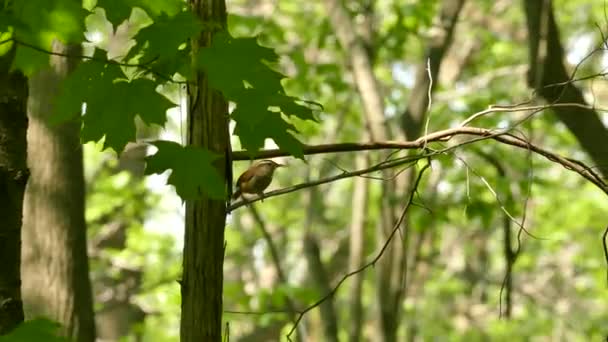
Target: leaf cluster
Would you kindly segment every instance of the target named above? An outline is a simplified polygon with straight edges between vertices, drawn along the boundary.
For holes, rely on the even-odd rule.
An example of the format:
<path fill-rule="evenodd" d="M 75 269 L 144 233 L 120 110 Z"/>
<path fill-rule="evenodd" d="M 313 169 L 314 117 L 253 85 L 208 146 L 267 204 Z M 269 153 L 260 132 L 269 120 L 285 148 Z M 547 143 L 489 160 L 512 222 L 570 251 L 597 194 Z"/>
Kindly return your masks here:
<path fill-rule="evenodd" d="M 274 68 L 279 56 L 271 49 L 260 46 L 256 38 L 236 38 L 210 23 L 202 23 L 182 1 L 104 0 L 85 4 L 84 8 L 77 2 L 66 0 L 33 0 L 13 2 L 0 11 L 1 24 L 0 29 L 0 54 L 5 54 L 15 47 L 16 53 L 12 67 L 29 76 L 49 67 L 52 59 L 63 57 L 79 62 L 66 78 L 58 92 L 53 110 L 52 123 L 74 120 L 81 120 L 83 142 L 103 140 L 105 147 L 120 153 L 128 142 L 136 141 L 135 119 L 139 117 L 145 124 L 164 126 L 167 120 L 167 111 L 176 106 L 159 91 L 165 83 L 178 83 L 190 90 L 201 85 L 197 82 L 205 80 L 235 105 L 230 117 L 236 124 L 234 132 L 239 138 L 242 146 L 253 154 L 264 146 L 266 139 L 273 139 L 278 146 L 296 157 L 302 158 L 302 144 L 295 135 L 299 132 L 288 118 L 316 121 L 310 105 L 286 94 L 280 81 L 285 77 Z M 148 174 L 174 170 L 168 182 L 174 185 L 182 199 L 193 199 L 204 195 L 219 199 L 226 195 L 217 188 L 219 175 L 213 166 L 210 152 L 198 147 L 186 147 L 168 142 L 158 141 L 152 143 L 158 150 L 157 155 L 149 159 Z M 103 21 L 86 19 L 99 15 L 100 11 L 105 14 L 105 21 L 115 29 L 103 38 L 130 47 L 124 55 L 112 58 L 111 44 L 102 45 L 85 39 L 103 33 Z M 57 43 L 68 45 L 86 45 L 94 49 L 88 53 L 74 54 L 71 50 L 59 49 Z M 192 49 L 200 35 L 210 31 L 215 33 L 210 46 Z M 131 27 L 126 40 L 116 35 L 123 27 Z M 149 20 L 135 20 L 136 14 L 143 11 Z"/>

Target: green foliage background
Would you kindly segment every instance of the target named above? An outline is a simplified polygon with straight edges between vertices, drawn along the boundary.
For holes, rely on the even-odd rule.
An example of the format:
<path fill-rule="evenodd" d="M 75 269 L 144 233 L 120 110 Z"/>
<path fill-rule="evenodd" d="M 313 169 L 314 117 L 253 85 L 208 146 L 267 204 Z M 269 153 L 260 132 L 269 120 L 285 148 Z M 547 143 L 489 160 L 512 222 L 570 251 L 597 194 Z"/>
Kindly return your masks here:
<path fill-rule="evenodd" d="M 355 168 L 355 153 L 304 157 L 301 145 L 363 140 L 365 130 L 361 104 L 348 63 L 320 2 L 286 1 L 229 1 L 229 31 L 217 36 L 210 47 L 191 59 L 189 40 L 205 28 L 179 1 L 87 1 L 82 8 L 78 2 L 65 0 L 5 1 L 0 17 L 0 54 L 11 44 L 18 44 L 14 67 L 29 75 L 48 64 L 52 40 L 85 45 L 85 59 L 66 81 L 56 105 L 56 122 L 78 118 L 84 102 L 83 137 L 88 174 L 87 216 L 92 240 L 101 230 L 101 218 L 118 215 L 129 224 L 126 247 L 92 259 L 93 278 L 112 276 L 112 263 L 125 263 L 143 271 L 143 284 L 133 301 L 149 312 L 142 326 L 133 328 L 148 341 L 174 341 L 178 335 L 181 222 L 167 206 L 166 198 L 194 199 L 203 194 L 218 198 L 226 195 L 211 165 L 214 156 L 207 151 L 183 146 L 183 97 L 196 69 L 207 73 L 211 83 L 231 101 L 233 146 L 253 152 L 275 144 L 297 158 L 286 159 L 290 167 L 277 173 L 273 187 L 287 186 L 332 174 Z M 425 178 L 411 214 L 411 229 L 423 239 L 418 267 L 404 301 L 401 337 L 415 335 L 421 340 L 477 341 L 546 340 L 590 341 L 606 337 L 606 267 L 600 241 L 608 205 L 605 195 L 573 174 L 534 155 L 487 141 L 435 159 L 430 177 Z M 302 239 L 306 232 L 313 232 L 321 244 L 321 256 L 333 285 L 344 273 L 348 256 L 348 230 L 351 214 L 352 179 L 268 200 L 256 208 L 278 251 L 288 282 L 278 281 L 268 242 L 249 208 L 232 213 L 226 233 L 225 294 L 226 317 L 234 340 L 269 326 L 285 333 L 290 328 L 291 316 L 278 312 L 286 307 L 286 295 L 303 307 L 323 296 L 313 285 L 303 255 Z M 522 7 L 514 5 L 497 10 L 493 1 L 478 0 L 472 12 L 482 17 L 463 17 L 456 33 L 455 49 L 474 44 L 473 54 L 452 83 L 440 83 L 429 114 L 429 131 L 450 127 L 491 104 L 511 104 L 526 101 L 531 94 L 525 83 L 526 45 Z M 415 66 L 420 63 L 425 49 L 425 38 L 439 7 L 438 1 L 385 0 L 375 3 L 374 70 L 385 93 L 386 125 L 398 137 L 399 116 L 408 101 Z M 599 41 L 596 23 L 605 28 L 604 1 L 555 1 L 554 6 L 567 52 L 585 53 L 579 42 L 585 35 Z M 128 174 L 111 172 L 116 155 L 105 148 L 118 152 L 139 136 L 137 127 L 164 126 L 162 140 L 145 141 L 157 149 L 147 160 L 147 174 L 163 174 L 171 185 L 159 193 L 148 180 L 132 180 Z M 526 216 L 526 227 L 536 238 L 522 234 L 522 249 L 514 270 L 513 319 L 500 318 L 501 285 L 505 274 L 501 232 L 505 211 L 519 220 Z M 528 138 L 563 155 L 589 161 L 571 136 L 547 111 L 519 127 Z M 372 181 L 366 223 L 366 257 L 375 255 L 375 227 L 380 222 L 381 181 Z M 366 271 L 362 301 L 365 308 L 364 335 L 372 336 L 375 317 L 374 269 Z M 349 292 L 342 288 L 335 298 L 341 338 L 347 338 Z M 520 118 L 515 115 L 485 116 L 476 124 L 483 127 L 504 127 Z M 606 101 L 605 84 L 581 83 L 582 89 L 593 89 L 598 108 Z M 163 215 L 171 217 L 171 227 L 162 232 L 149 230 L 151 220 L 164 220 Z M 319 337 L 320 317 L 317 309 L 306 315 L 306 322 Z M 602 71 L 603 63 L 594 59 L 582 65 L 581 74 Z M 131 24 L 125 37 L 111 37 L 112 31 L 126 19 Z M 354 17 L 363 10 L 361 1 L 346 1 L 347 8 Z M 31 334 L 54 329 L 44 321 L 28 328 Z M 502 177 L 488 157 L 502 165 L 506 175 Z M 247 167 L 248 163 L 235 163 L 235 175 Z"/>

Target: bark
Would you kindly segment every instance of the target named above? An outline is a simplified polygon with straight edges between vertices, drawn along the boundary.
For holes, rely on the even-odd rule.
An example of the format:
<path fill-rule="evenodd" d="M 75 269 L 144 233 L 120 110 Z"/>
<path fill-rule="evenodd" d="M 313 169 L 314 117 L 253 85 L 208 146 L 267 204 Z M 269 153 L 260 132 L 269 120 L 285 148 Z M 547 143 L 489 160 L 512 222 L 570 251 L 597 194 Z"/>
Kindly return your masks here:
<path fill-rule="evenodd" d="M 535 88 L 542 97 L 549 103 L 573 103 L 586 104 L 583 94 L 573 83 L 569 82 L 570 76 L 563 62 L 564 58 L 564 51 L 561 44 L 559 30 L 554 17 L 552 2 L 548 0 L 537 1 L 523 1 L 527 23 L 529 39 L 529 52 L 530 68 L 528 74 L 528 82 L 530 86 Z M 552 109 L 561 122 L 562 121 L 575 137 L 583 149 L 587 152 L 604 176 L 608 176 L 608 145 L 602 142 L 608 141 L 608 133 L 596 111 L 579 107 L 557 108 Z"/>
<path fill-rule="evenodd" d="M 0 227 L 0 335 L 6 334 L 23 321 L 24 317 L 21 296 L 20 259 L 23 198 L 29 174 L 26 159 L 26 136 L 27 124 L 26 105 L 28 92 L 26 79 L 21 73 L 10 70 L 15 51 L 14 48 L 6 54 L 0 57 L 0 217 L 2 221 Z"/>
<path fill-rule="evenodd" d="M 24 205 L 22 265 L 24 307 L 28 317 L 45 316 L 62 324 L 62 334 L 76 341 L 95 341 L 95 330 L 87 251 L 85 214 L 85 190 L 83 168 L 83 156 L 80 141 L 80 121 L 57 125 L 48 123 L 52 114 L 53 102 L 62 81 L 74 67 L 76 60 L 52 55 L 51 67 L 39 72 L 29 79 L 30 92 L 28 103 L 28 163 L 32 175 L 26 190 Z M 54 52 L 80 55 L 80 47 L 69 47 L 56 43 L 52 45 Z"/>
<path fill-rule="evenodd" d="M 186 216 L 183 263 L 183 275 L 181 290 L 182 297 L 181 340 L 185 342 L 194 341 L 222 341 L 222 294 L 223 280 L 224 234 L 226 215 L 226 202 L 222 200 L 214 200 L 204 197 L 198 200 L 186 202 Z M 215 165 L 220 175 L 224 177 L 230 172 L 226 157 L 230 148 L 228 130 L 228 104 L 219 91 L 210 88 L 207 78 L 202 72 L 196 76 L 196 86 L 189 88 L 188 144 L 205 148 L 223 157 Z M 213 35 L 212 29 L 220 26 L 226 28 L 226 9 L 224 0 L 189 0 L 189 4 L 208 29 L 203 32 L 200 37 L 192 42 L 193 54 L 201 47 L 209 46 Z"/>

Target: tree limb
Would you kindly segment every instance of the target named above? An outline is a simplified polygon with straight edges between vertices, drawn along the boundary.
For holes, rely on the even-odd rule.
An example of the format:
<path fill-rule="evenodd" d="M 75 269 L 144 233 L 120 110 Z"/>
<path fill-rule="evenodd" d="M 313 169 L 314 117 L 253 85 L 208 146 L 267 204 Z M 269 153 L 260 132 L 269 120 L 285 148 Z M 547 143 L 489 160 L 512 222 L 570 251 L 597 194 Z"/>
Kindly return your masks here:
<path fill-rule="evenodd" d="M 422 154 L 404 157 L 386 161 L 365 169 L 349 172 L 344 172 L 338 175 L 296 185 L 286 188 L 269 192 L 264 195 L 265 199 L 294 191 L 343 179 L 362 175 L 373 172 L 392 168 L 417 161 L 421 159 L 447 153 L 455 149 L 483 140 L 492 139 L 503 144 L 509 145 L 538 154 L 553 162 L 560 164 L 565 168 L 575 172 L 595 185 L 601 190 L 608 195 L 608 185 L 592 168 L 577 160 L 564 157 L 504 131 L 495 131 L 487 129 L 474 127 L 457 127 L 432 133 L 410 142 L 398 142 L 394 141 L 370 143 L 360 143 L 330 144 L 314 146 L 307 146 L 307 154 L 352 151 L 387 149 L 422 149 L 426 151 Z M 443 149 L 432 151 L 425 146 L 430 142 L 448 141 L 454 137 L 461 135 L 477 136 L 477 138 L 469 139 Z M 250 200 L 244 200 L 233 203 L 228 207 L 229 212 L 244 205 L 258 201 L 261 198 L 257 197 Z M 269 150 L 261 152 L 262 155 L 288 155 L 280 150 Z"/>
<path fill-rule="evenodd" d="M 551 0 L 541 1 L 523 1 L 527 23 L 529 39 L 529 51 L 530 69 L 528 73 L 528 82 L 530 86 L 535 88 L 546 101 L 552 103 L 577 103 L 586 105 L 583 93 L 570 82 L 574 77 L 574 72 L 572 76 L 569 75 L 563 62 L 564 58 L 564 52 L 561 44 L 559 30 L 556 23 Z M 608 140 L 608 132 L 595 110 L 583 108 L 562 108 L 556 107 L 554 110 L 557 116 L 573 134 L 583 148 L 600 168 L 603 175 L 608 176 L 608 144 L 602 143 Z M 597 51 L 593 51 L 588 57 Z M 555 84 L 562 84 L 560 87 Z"/>

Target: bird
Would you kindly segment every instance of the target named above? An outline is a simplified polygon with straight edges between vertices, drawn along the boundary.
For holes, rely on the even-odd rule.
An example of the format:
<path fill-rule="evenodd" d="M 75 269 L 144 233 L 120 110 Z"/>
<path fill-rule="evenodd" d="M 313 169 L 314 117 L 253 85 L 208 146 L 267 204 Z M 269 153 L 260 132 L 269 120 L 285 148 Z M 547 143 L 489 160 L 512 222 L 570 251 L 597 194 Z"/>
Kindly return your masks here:
<path fill-rule="evenodd" d="M 273 174 L 276 168 L 282 167 L 286 166 L 270 160 L 262 160 L 255 163 L 239 176 L 236 183 L 236 190 L 231 198 L 237 199 L 244 194 L 257 194 L 263 200 L 264 197 L 263 192 L 270 184 L 273 178 Z"/>

